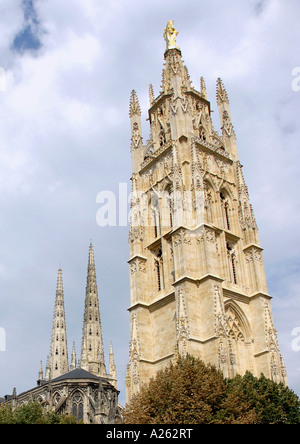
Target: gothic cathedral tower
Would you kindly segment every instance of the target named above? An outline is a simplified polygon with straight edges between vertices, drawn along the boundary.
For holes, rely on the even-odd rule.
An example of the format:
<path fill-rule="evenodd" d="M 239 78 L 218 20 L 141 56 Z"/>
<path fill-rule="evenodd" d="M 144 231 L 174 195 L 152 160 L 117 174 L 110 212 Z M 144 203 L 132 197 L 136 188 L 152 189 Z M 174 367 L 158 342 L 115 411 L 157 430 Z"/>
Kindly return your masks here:
<path fill-rule="evenodd" d="M 141 112 L 136 92 L 132 91 L 130 103 L 132 175 L 131 219 L 129 236 L 130 254 L 130 320 L 131 332 L 129 356 L 130 360 L 126 378 L 127 401 L 146 382 L 178 355 L 191 354 L 220 368 L 227 378 L 248 370 L 258 377 L 262 373 L 277 382 L 286 382 L 286 374 L 273 322 L 270 298 L 267 288 L 261 247 L 258 240 L 257 227 L 237 151 L 236 138 L 231 119 L 228 96 L 222 80 L 218 78 L 216 92 L 221 124 L 221 135 L 214 129 L 211 117 L 211 107 L 207 97 L 204 79 L 202 77 L 200 92 L 193 87 L 176 42 L 177 31 L 170 19 L 164 33 L 166 48 L 161 91 L 156 99 L 150 84 L 150 107 L 149 111 L 150 137 L 147 143 L 143 144 L 141 126 Z"/>
<path fill-rule="evenodd" d="M 53 319 L 53 323 L 51 340 L 50 353 L 46 368 L 46 380 L 53 379 L 67 372 L 69 368 L 68 357 L 66 322 L 63 285 L 62 271 L 59 267 L 58 273 L 55 304 Z"/>
<path fill-rule="evenodd" d="M 95 266 L 93 246 L 90 243 L 89 252 L 86 289 L 84 316 L 82 335 L 81 360 L 80 367 L 94 374 L 102 377 L 106 376 L 106 370 L 104 356 L 104 351 L 102 335 L 102 330 L 100 316 L 97 284 Z"/>
<path fill-rule="evenodd" d="M 112 344 L 110 344 L 109 363 L 109 374 L 106 370 L 99 305 L 98 292 L 94 254 L 92 243 L 90 243 L 89 249 L 85 298 L 83 324 L 82 331 L 81 358 L 78 363 L 78 367 L 99 377 L 105 378 L 117 389 L 117 377 Z M 56 295 L 52 328 L 50 351 L 47 361 L 45 375 L 45 381 L 52 380 L 65 374 L 77 368 L 76 352 L 74 343 L 71 358 L 71 365 L 69 366 L 68 356 L 67 335 L 65 310 L 63 284 L 62 271 L 59 267 L 57 280 Z M 44 380 L 43 375 L 42 363 L 41 362 L 39 373 L 39 381 Z"/>

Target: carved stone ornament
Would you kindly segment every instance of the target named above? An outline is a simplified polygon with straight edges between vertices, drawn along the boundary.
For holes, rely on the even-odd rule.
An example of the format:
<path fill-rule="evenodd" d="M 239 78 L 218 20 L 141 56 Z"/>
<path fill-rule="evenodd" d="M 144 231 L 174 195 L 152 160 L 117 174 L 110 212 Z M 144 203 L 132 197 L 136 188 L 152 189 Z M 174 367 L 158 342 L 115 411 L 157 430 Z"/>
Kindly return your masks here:
<path fill-rule="evenodd" d="M 176 42 L 176 36 L 178 35 L 178 31 L 175 29 L 173 20 L 169 20 L 165 29 L 164 32 L 163 36 L 166 42 L 166 49 L 179 49 Z"/>
<path fill-rule="evenodd" d="M 188 341 L 190 336 L 189 331 L 188 321 L 186 309 L 186 302 L 181 287 L 178 293 L 177 305 L 176 320 L 176 329 L 178 349 L 180 356 L 186 356 L 188 349 Z"/>
<path fill-rule="evenodd" d="M 139 131 L 139 127 L 138 123 L 135 122 L 133 125 L 132 136 L 132 146 L 133 148 L 137 148 L 141 139 L 140 133 Z"/>

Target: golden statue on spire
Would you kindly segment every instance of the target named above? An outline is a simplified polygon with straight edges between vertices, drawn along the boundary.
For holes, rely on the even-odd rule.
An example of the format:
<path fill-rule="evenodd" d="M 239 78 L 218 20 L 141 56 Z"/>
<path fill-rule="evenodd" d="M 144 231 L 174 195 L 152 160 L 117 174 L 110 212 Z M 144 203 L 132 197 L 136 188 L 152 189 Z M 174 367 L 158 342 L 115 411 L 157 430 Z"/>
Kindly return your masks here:
<path fill-rule="evenodd" d="M 176 43 L 176 36 L 178 35 L 178 31 L 175 29 L 173 20 L 169 20 L 166 27 L 163 35 L 166 42 L 166 49 L 179 49 L 179 48 Z"/>

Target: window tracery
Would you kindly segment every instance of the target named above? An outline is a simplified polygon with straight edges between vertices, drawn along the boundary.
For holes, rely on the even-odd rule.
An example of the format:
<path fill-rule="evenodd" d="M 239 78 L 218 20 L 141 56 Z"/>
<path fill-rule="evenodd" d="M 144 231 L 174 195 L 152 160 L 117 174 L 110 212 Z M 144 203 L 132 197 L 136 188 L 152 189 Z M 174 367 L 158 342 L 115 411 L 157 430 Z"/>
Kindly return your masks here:
<path fill-rule="evenodd" d="M 76 391 L 72 398 L 72 413 L 75 417 L 77 421 L 79 421 L 83 419 L 84 415 L 84 406 L 82 393 L 78 391 Z"/>

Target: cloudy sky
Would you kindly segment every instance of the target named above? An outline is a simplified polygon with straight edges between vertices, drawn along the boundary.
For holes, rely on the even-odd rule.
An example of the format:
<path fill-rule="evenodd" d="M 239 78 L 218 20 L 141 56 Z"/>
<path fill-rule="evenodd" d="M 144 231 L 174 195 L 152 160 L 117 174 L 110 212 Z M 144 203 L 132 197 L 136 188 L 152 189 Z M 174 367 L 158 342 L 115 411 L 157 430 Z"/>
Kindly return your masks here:
<path fill-rule="evenodd" d="M 58 267 L 62 267 L 63 273 L 69 349 L 75 340 L 78 357 L 80 351 L 89 241 L 94 245 L 103 333 L 107 365 L 110 340 L 113 344 L 121 393 L 120 400 L 124 403 L 124 378 L 128 360 L 129 320 L 128 226 L 99 227 L 96 221 L 98 192 L 113 191 L 118 199 L 119 184 L 127 184 L 129 194 L 131 174 L 129 108 L 130 91 L 136 89 L 142 107 L 144 142 L 150 137 L 147 119 L 149 83 L 153 84 L 155 95 L 159 95 L 165 45 L 162 35 L 168 19 L 172 18 L 179 33 L 177 40 L 194 86 L 199 90 L 200 76 L 204 76 L 212 109 L 217 112 L 215 87 L 217 78 L 221 76 L 229 95 L 233 122 L 237 136 L 239 153 L 259 229 L 260 241 L 263 247 L 269 292 L 273 297 L 272 308 L 280 346 L 287 368 L 290 387 L 300 396 L 300 307 L 299 244 L 299 180 L 300 26 L 300 0 L 162 0 L 63 0 L 0 0 L 0 337 L 0 373 L 0 396 L 11 393 L 15 386 L 18 393 L 33 387 L 37 379 L 40 359 L 44 366 L 49 349 Z M 213 114 L 215 128 L 219 129 L 218 112 Z"/>

